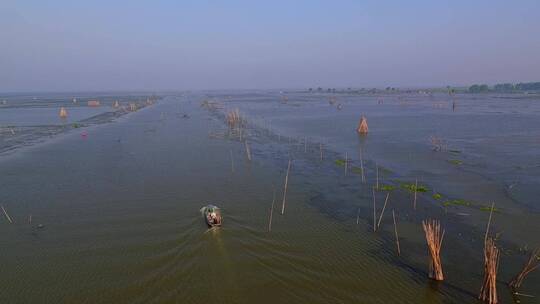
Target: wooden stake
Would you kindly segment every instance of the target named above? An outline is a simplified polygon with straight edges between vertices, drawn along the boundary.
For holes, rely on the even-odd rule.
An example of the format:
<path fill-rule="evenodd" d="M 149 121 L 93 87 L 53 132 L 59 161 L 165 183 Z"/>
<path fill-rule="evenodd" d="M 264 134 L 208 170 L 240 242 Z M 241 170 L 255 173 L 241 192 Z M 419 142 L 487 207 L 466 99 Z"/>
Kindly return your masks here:
<path fill-rule="evenodd" d="M 282 205 L 282 207 L 281 214 L 283 215 L 285 210 L 286 198 L 287 189 L 288 183 L 288 178 L 291 165 L 291 159 L 289 159 L 287 171 L 285 179 L 284 190 Z"/>
<path fill-rule="evenodd" d="M 28 223 L 31 224 L 32 222 L 32 215 L 30 214 L 29 216 Z"/>
<path fill-rule="evenodd" d="M 252 160 L 250 147 L 249 146 L 247 141 L 246 139 L 245 144 L 246 154 L 249 161 L 251 161 Z"/>
<path fill-rule="evenodd" d="M 385 202 L 381 213 L 379 219 L 378 223 L 377 224 L 377 228 L 381 227 L 380 226 L 381 221 L 387 204 L 389 196 L 389 192 L 388 191 L 386 198 L 385 197 Z"/>
<path fill-rule="evenodd" d="M 307 153 L 307 137 L 305 137 L 304 146 L 304 153 Z"/>
<path fill-rule="evenodd" d="M 234 173 L 234 166 L 233 153 L 231 148 L 230 152 L 231 164 L 231 172 Z"/>
<path fill-rule="evenodd" d="M 5 209 L 3 205 L 1 205 L 1 209 L 2 209 L 4 214 L 8 221 L 12 224 L 13 222 L 11 218 Z"/>
<path fill-rule="evenodd" d="M 268 229 L 269 233 L 271 231 L 272 223 L 273 212 L 275 200 L 276 192 L 274 187 L 273 192 L 273 198 L 270 211 L 269 220 Z"/>
<path fill-rule="evenodd" d="M 416 177 L 415 184 L 414 195 L 413 208 L 415 210 L 416 210 L 417 194 L 418 185 L 418 181 Z"/>
<path fill-rule="evenodd" d="M 400 246 L 398 234 L 394 210 L 392 210 L 393 221 L 394 225 L 395 237 L 397 247 L 397 251 L 399 257 L 400 255 Z"/>
<path fill-rule="evenodd" d="M 345 176 L 347 175 L 348 159 L 348 155 L 346 151 L 345 160 L 345 166 L 344 171 L 345 169 Z"/>
<path fill-rule="evenodd" d="M 322 143 L 320 143 L 320 161 L 324 160 L 323 159 L 323 154 Z"/>
<path fill-rule="evenodd" d="M 375 192 L 375 188 L 372 188 L 373 202 L 373 230 L 375 233 L 376 229 L 376 203 Z"/>
<path fill-rule="evenodd" d="M 360 208 L 359 206 L 357 213 L 356 223 L 358 226 L 359 222 Z"/>
<path fill-rule="evenodd" d="M 484 241 L 485 242 L 487 241 L 490 227 L 491 219 L 492 219 L 492 215 L 494 207 L 494 203 L 495 204 L 493 201 L 490 211 L 490 213 L 489 218 L 486 229 Z"/>
<path fill-rule="evenodd" d="M 360 150 L 360 159 L 361 173 L 362 183 L 365 183 L 364 164 L 363 166 L 363 155 L 361 147 Z"/>
<path fill-rule="evenodd" d="M 379 172 L 377 162 L 376 164 L 376 188 L 378 191 L 379 187 Z"/>

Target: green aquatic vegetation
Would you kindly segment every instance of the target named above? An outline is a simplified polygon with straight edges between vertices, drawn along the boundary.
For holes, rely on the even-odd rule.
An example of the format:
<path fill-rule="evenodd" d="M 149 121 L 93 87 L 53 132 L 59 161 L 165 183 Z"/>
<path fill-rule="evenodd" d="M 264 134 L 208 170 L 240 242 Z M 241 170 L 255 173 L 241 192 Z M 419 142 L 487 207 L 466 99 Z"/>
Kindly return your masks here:
<path fill-rule="evenodd" d="M 336 159 L 335 162 L 336 165 L 340 166 L 344 166 L 345 164 L 345 160 L 343 159 Z"/>
<path fill-rule="evenodd" d="M 428 192 L 428 187 L 424 185 L 418 185 L 418 187 L 413 183 L 402 183 L 400 184 L 401 188 L 402 188 L 410 192 L 415 192 L 416 189 L 416 192 Z"/>
<path fill-rule="evenodd" d="M 479 210 L 482 211 L 491 212 L 491 208 L 493 207 L 490 206 L 480 206 Z M 494 207 L 493 208 L 493 212 L 500 212 L 500 210 L 498 208 Z"/>
<path fill-rule="evenodd" d="M 356 174 L 362 174 L 362 169 L 359 167 L 353 166 L 351 169 L 352 172 Z"/>
<path fill-rule="evenodd" d="M 395 186 L 391 185 L 380 185 L 378 190 L 381 191 L 393 191 L 395 188 Z"/>
<path fill-rule="evenodd" d="M 458 154 L 462 152 L 459 150 L 449 150 L 447 151 L 451 153 Z"/>
<path fill-rule="evenodd" d="M 454 165 L 462 165 L 463 163 L 464 162 L 458 159 L 451 159 L 449 160 L 448 161 L 448 162 Z"/>
<path fill-rule="evenodd" d="M 436 200 L 440 200 L 442 197 L 442 195 L 438 193 L 435 193 L 431 196 Z"/>
<path fill-rule="evenodd" d="M 83 126 L 77 123 L 73 123 L 72 126 L 74 128 L 79 128 Z"/>
<path fill-rule="evenodd" d="M 471 203 L 462 199 L 455 199 L 453 200 L 448 200 L 443 202 L 443 206 L 447 207 L 450 206 L 471 206 Z"/>
<path fill-rule="evenodd" d="M 383 175 L 388 175 L 394 173 L 389 169 L 385 168 L 381 166 L 378 166 L 379 169 L 379 173 Z"/>

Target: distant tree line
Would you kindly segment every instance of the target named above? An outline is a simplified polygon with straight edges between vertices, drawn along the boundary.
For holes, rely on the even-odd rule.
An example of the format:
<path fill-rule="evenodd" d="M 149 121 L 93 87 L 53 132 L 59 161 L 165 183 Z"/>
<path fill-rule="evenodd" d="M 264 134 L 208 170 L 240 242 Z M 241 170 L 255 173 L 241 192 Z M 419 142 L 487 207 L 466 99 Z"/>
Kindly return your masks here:
<path fill-rule="evenodd" d="M 503 83 L 494 85 L 491 89 L 487 84 L 475 84 L 469 87 L 468 91 L 471 93 L 483 93 L 492 91 L 497 92 L 505 92 L 528 91 L 540 91 L 540 82 L 530 82 L 528 83 L 519 83 L 515 84 L 509 83 Z"/>

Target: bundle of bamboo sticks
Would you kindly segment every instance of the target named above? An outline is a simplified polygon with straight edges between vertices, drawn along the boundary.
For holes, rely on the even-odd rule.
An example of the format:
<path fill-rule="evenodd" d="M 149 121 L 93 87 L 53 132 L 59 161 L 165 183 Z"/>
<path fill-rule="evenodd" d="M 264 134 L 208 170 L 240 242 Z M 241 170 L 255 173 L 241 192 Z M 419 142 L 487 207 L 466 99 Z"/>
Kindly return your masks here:
<path fill-rule="evenodd" d="M 479 299 L 487 303 L 492 304 L 498 303 L 498 298 L 497 294 L 496 281 L 500 253 L 498 248 L 497 248 L 493 239 L 490 237 L 485 241 L 484 250 L 484 278 L 479 297 Z"/>
<path fill-rule="evenodd" d="M 242 119 L 240 113 L 238 109 L 236 109 L 228 112 L 226 116 L 226 120 L 230 127 L 234 127 L 239 126 L 241 125 Z"/>
<path fill-rule="evenodd" d="M 433 279 L 437 281 L 443 281 L 444 277 L 442 268 L 442 264 L 440 256 L 440 251 L 442 246 L 442 242 L 444 237 L 444 230 L 441 230 L 440 222 L 437 220 L 432 220 L 428 219 L 421 222 L 425 233 L 427 243 L 429 252 L 431 258 L 429 264 L 429 278 Z"/>
<path fill-rule="evenodd" d="M 516 289 L 520 288 L 526 276 L 530 273 L 536 269 L 540 267 L 540 248 L 535 249 L 537 250 L 532 251 L 530 255 L 528 260 L 523 267 L 520 273 L 517 274 L 508 284 L 511 288 Z"/>

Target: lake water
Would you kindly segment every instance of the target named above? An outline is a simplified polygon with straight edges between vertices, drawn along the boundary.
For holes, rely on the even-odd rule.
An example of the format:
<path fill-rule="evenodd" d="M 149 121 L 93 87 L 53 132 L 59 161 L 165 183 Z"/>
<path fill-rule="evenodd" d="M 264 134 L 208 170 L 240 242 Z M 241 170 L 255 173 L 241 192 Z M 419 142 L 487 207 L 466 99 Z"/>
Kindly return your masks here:
<path fill-rule="evenodd" d="M 540 98 L 533 96 L 449 95 L 394 94 L 382 95 L 258 92 L 204 92 L 166 96 L 156 104 L 112 121 L 84 128 L 60 133 L 39 143 L 13 150 L 0 158 L 0 201 L 14 222 L 0 218 L 1 303 L 198 303 L 210 301 L 225 303 L 475 303 L 482 279 L 482 244 L 489 213 L 484 209 L 495 202 L 491 231 L 502 251 L 498 289 L 503 303 L 513 300 L 504 283 L 519 271 L 526 258 L 526 249 L 540 246 L 540 205 L 536 199 L 540 194 Z M 446 230 L 442 253 L 445 281 L 437 284 L 427 279 L 428 261 L 421 219 L 438 218 Z M 394 186 L 377 232 L 373 232 L 372 188 L 376 183 L 377 170 L 380 185 Z M 210 202 L 221 207 L 225 222 L 221 229 L 208 230 L 199 209 Z M 522 303 L 539 303 L 540 272 L 530 274 L 521 289 L 537 298 L 521 297 Z M 241 134 L 226 127 L 223 114 L 237 107 L 248 122 Z M 419 194 L 415 211 L 412 194 L 402 188 L 404 184 L 417 181 L 429 190 Z M 367 116 L 370 133 L 360 137 L 355 130 L 361 115 Z M 290 158 L 292 162 L 284 212 L 281 216 L 286 169 Z M 396 255 L 392 209 L 396 215 L 402 256 Z M 445 151 L 434 152 L 429 137 L 435 136 L 445 142 Z M 376 207 L 378 220 L 387 191 L 376 191 Z M 42 118 L 28 114 L 26 124 L 39 125 Z M 0 112 L 0 124 L 8 125 L 13 116 Z M 268 231 L 270 209 L 275 196 L 272 230 Z M 359 171 L 361 150 L 366 179 L 363 183 Z M 215 103 L 216 109 L 200 107 L 205 100 Z M 247 159 L 245 140 L 251 150 L 252 160 Z M 347 173 L 341 161 L 347 155 Z M 97 114 L 86 112 L 80 119 Z M 442 199 L 432 198 L 438 192 Z"/>

